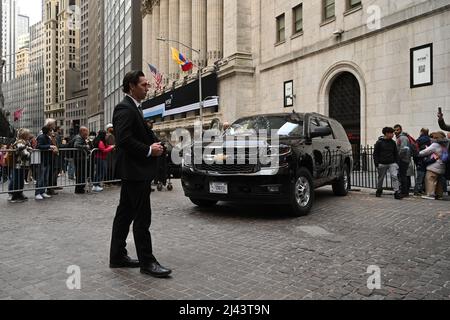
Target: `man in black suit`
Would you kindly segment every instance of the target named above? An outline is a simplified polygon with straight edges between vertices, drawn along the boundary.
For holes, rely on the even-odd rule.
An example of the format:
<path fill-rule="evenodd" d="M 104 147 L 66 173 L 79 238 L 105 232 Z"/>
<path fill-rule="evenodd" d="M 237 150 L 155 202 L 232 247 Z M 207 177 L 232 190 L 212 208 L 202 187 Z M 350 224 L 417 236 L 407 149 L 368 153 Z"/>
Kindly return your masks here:
<path fill-rule="evenodd" d="M 123 81 L 123 90 L 126 96 L 122 102 L 117 105 L 114 111 L 113 120 L 116 136 L 117 159 L 116 168 L 119 176 L 122 180 L 122 186 L 120 202 L 113 225 L 110 259 L 110 268 L 136 268 L 140 267 L 141 273 L 161 278 L 168 277 L 172 271 L 161 266 L 153 255 L 150 230 L 151 222 L 151 206 L 150 202 L 151 182 L 156 175 L 157 158 L 163 154 L 163 146 L 155 140 L 154 136 L 145 122 L 140 103 L 146 96 L 149 89 L 149 83 L 142 71 L 132 71 L 126 75 Z M 128 256 L 126 248 L 126 241 L 132 221 L 134 238 L 139 261 L 133 260 Z"/>

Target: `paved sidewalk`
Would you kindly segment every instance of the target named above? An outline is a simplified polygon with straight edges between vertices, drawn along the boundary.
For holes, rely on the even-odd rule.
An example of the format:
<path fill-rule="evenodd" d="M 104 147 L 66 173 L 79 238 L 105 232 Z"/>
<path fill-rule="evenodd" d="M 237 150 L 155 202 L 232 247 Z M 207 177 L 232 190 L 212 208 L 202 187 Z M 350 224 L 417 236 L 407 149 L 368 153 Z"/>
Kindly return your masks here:
<path fill-rule="evenodd" d="M 102 193 L 76 196 L 67 189 L 53 199 L 40 203 L 8 204 L 4 195 L 0 199 L 0 299 L 259 299 L 450 299 L 450 207 L 447 201 L 429 201 L 413 198 L 396 202 L 391 195 L 378 200 L 369 193 L 355 192 L 346 198 L 335 197 L 328 189 L 318 191 L 315 209 L 308 217 L 293 218 L 286 214 L 286 209 L 278 206 L 244 206 L 236 204 L 222 204 L 210 210 L 199 210 L 184 197 L 178 181 L 174 191 L 152 194 L 154 213 L 152 232 L 156 256 L 161 262 L 174 270 L 173 278 L 168 280 L 154 279 L 141 275 L 138 270 L 109 270 L 108 257 L 111 228 L 119 195 L 119 188 L 111 188 Z M 375 265 L 381 269 L 381 289 L 372 291 L 367 288 L 367 267 Z M 73 265 L 79 266 L 81 271 L 81 290 L 68 290 L 66 283 L 68 277 L 67 268 Z M 134 242 L 130 236 L 129 242 L 130 254 L 135 257 Z"/>

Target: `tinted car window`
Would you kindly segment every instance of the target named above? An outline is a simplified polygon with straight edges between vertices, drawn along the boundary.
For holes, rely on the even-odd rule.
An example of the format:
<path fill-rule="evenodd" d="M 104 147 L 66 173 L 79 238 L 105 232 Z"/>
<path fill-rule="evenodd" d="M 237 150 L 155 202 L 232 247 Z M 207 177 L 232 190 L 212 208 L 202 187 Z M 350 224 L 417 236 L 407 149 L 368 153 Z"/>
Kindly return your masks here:
<path fill-rule="evenodd" d="M 341 124 L 336 121 L 333 121 L 331 122 L 333 131 L 337 140 L 346 141 L 348 141 L 348 136 Z"/>
<path fill-rule="evenodd" d="M 271 130 L 276 130 L 279 136 L 295 137 L 303 135 L 303 130 L 304 124 L 302 120 L 294 119 L 290 117 L 284 116 L 276 116 L 264 117 L 260 116 L 256 117 L 242 119 L 235 122 L 227 132 L 227 135 L 253 135 L 258 134 L 260 130 L 266 130 L 270 134 Z"/>
<path fill-rule="evenodd" d="M 329 128 L 330 128 L 333 133 L 333 130 L 329 122 L 325 120 L 321 119 L 319 119 L 319 121 L 320 127 Z M 334 139 L 334 135 L 332 134 L 330 135 L 322 138 L 327 139 Z"/>
<path fill-rule="evenodd" d="M 320 119 L 315 118 L 311 118 L 310 129 L 311 132 L 313 132 L 317 129 L 321 127 L 329 128 L 332 129 L 328 121 L 327 121 Z M 328 136 L 322 137 L 317 137 L 312 140 L 329 139 L 334 139 L 334 136 L 332 135 Z"/>

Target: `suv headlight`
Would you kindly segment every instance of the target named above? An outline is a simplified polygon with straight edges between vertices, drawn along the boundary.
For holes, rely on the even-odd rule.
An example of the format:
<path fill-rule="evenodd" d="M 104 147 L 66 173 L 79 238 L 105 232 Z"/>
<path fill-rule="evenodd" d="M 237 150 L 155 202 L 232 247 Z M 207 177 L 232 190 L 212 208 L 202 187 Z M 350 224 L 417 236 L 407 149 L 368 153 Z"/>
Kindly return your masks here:
<path fill-rule="evenodd" d="M 288 162 L 288 158 L 292 153 L 292 147 L 285 145 L 281 145 L 277 148 L 273 147 L 269 147 L 267 151 L 267 155 L 262 156 L 260 155 L 262 161 L 261 162 L 261 167 L 263 168 L 278 167 L 282 165 L 284 165 Z"/>

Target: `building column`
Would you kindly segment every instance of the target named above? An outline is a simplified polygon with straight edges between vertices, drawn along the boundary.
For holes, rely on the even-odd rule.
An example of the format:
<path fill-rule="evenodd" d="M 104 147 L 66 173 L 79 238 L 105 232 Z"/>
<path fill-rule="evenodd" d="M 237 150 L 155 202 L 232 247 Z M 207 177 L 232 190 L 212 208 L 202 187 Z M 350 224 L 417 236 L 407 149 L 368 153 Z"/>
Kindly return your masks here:
<path fill-rule="evenodd" d="M 192 0 L 180 0 L 180 9 L 179 38 L 180 42 L 187 46 L 192 47 Z M 182 47 L 183 52 L 188 58 L 192 60 L 192 51 L 186 47 Z"/>
<path fill-rule="evenodd" d="M 193 49 L 200 50 L 200 54 L 194 53 L 193 56 L 193 61 L 195 65 L 199 66 L 204 67 L 206 63 L 207 49 L 207 11 L 207 0 L 192 0 L 192 45 Z"/>
<path fill-rule="evenodd" d="M 222 58 L 223 50 L 223 0 L 208 0 L 207 7 L 207 12 L 208 16 L 207 23 L 207 56 L 208 66 L 214 65 L 214 63 Z"/>
<path fill-rule="evenodd" d="M 179 0 L 169 0 L 169 35 L 168 37 L 170 40 L 179 41 L 179 16 L 180 4 Z M 170 59 L 169 66 L 169 77 L 171 81 L 177 80 L 178 79 L 180 67 L 173 59 Z M 179 48 L 178 44 L 174 42 L 169 42 L 168 45 L 170 47 Z M 183 1 L 185 0 L 180 0 Z"/>
<path fill-rule="evenodd" d="M 163 84 L 167 84 L 169 80 L 169 56 L 170 58 L 169 44 L 165 42 L 160 42 L 160 72 L 163 74 L 164 78 Z M 160 0 L 160 36 L 165 37 L 163 38 L 168 38 L 169 34 L 169 0 Z"/>
<path fill-rule="evenodd" d="M 160 55 L 160 47 L 161 43 L 157 39 L 160 35 L 160 7 L 159 2 L 155 2 L 152 8 L 152 29 L 151 38 L 152 50 L 151 57 L 152 61 L 147 61 L 152 64 L 159 70 L 161 68 L 159 59 Z"/>
<path fill-rule="evenodd" d="M 254 114 L 255 110 L 255 88 L 254 84 L 255 69 L 253 65 L 252 42 L 252 16 L 251 12 L 252 6 L 251 1 L 233 0 L 226 0 L 224 3 L 224 28 L 223 57 L 228 62 L 220 69 L 219 73 L 221 104 L 228 107 L 222 109 L 223 117 L 224 121 L 232 122 L 243 116 Z"/>
<path fill-rule="evenodd" d="M 151 11 L 147 11 L 145 14 L 143 21 L 143 33 L 142 31 L 143 37 L 143 66 L 142 71 L 143 69 L 144 73 L 148 73 L 149 72 L 149 68 L 147 64 L 148 63 L 152 63 L 153 56 L 152 53 L 152 38 L 151 40 L 152 35 L 153 23 L 152 21 L 153 15 Z"/>

